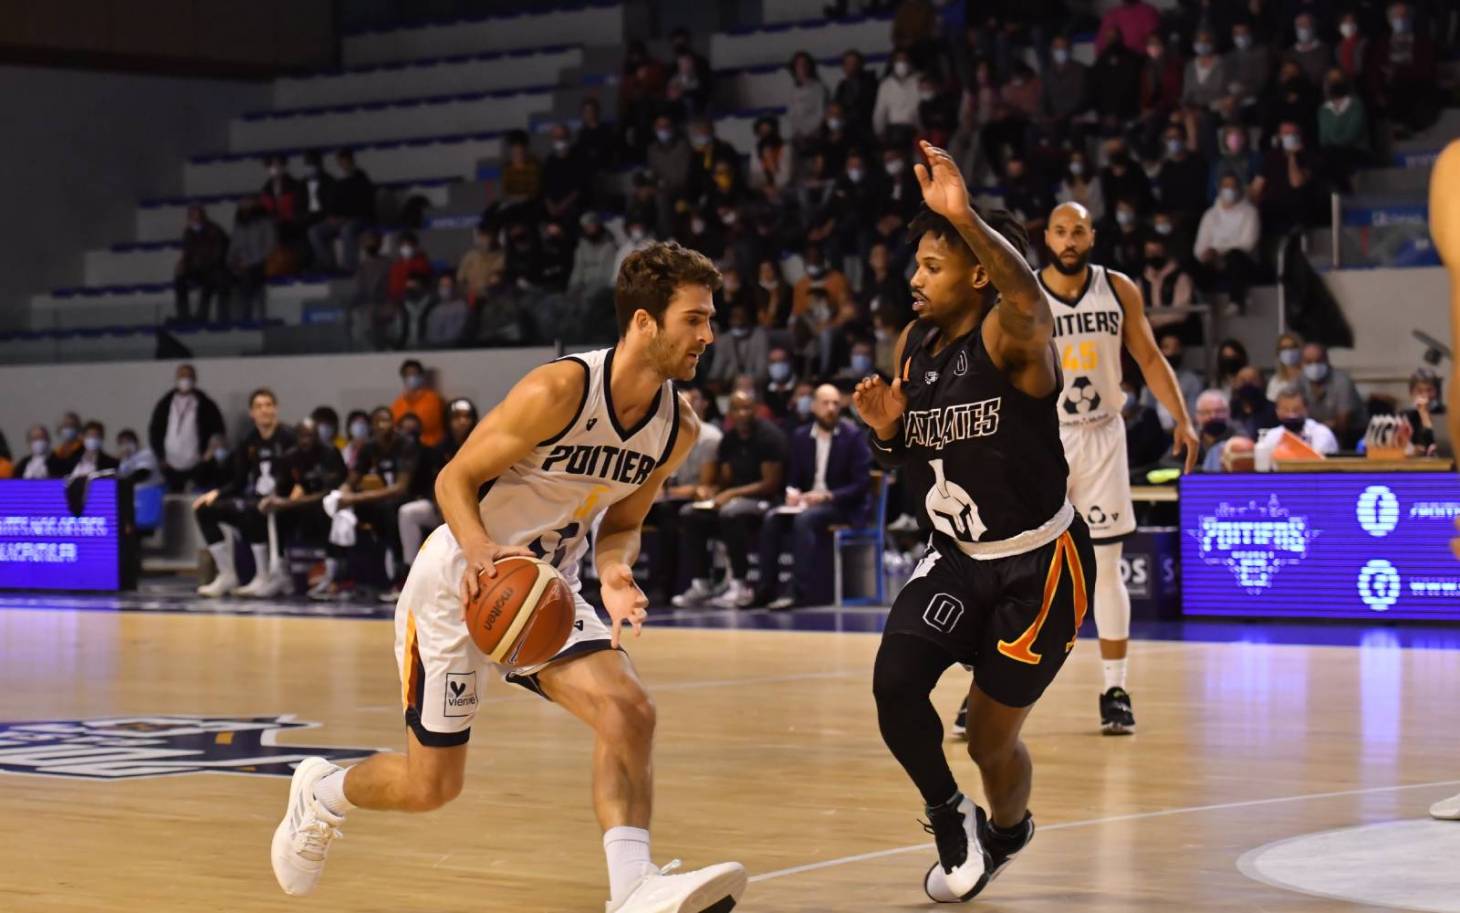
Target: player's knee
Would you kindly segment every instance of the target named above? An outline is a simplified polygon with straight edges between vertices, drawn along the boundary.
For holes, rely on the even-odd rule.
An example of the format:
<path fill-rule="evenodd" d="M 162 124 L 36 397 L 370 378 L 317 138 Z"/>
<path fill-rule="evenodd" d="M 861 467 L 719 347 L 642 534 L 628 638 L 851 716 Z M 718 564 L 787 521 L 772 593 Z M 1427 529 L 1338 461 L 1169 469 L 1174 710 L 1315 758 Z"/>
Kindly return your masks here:
<path fill-rule="evenodd" d="M 1000 733 L 979 732 L 974 725 L 970 725 L 967 752 L 972 761 L 981 768 L 998 766 L 1010 760 L 1018 750 L 1020 742 L 1017 737 L 1010 738 Z"/>
<path fill-rule="evenodd" d="M 891 709 L 895 712 L 904 712 L 900 708 L 906 708 L 909 702 L 927 698 L 929 692 L 921 684 L 921 677 L 906 665 L 886 660 L 880 655 L 874 667 L 873 688 L 874 699 L 880 709 Z"/>
<path fill-rule="evenodd" d="M 407 810 L 415 812 L 428 812 L 441 808 L 459 796 L 463 788 L 463 776 L 459 773 L 441 773 L 433 776 L 421 777 L 414 780 L 407 797 Z"/>
<path fill-rule="evenodd" d="M 616 738 L 644 741 L 652 739 L 657 723 L 657 710 L 653 700 L 641 687 L 605 696 L 599 716 L 599 731 Z"/>

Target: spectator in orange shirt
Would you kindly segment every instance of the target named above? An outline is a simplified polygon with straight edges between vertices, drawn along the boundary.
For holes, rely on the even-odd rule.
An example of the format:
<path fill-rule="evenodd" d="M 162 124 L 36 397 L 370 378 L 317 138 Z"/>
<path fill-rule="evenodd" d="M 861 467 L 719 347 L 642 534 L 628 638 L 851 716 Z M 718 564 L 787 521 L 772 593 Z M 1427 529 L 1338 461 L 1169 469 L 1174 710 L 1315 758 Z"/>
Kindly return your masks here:
<path fill-rule="evenodd" d="M 406 413 L 413 413 L 420 421 L 421 428 L 420 443 L 432 447 L 438 446 L 445 437 L 444 403 L 439 394 L 427 385 L 428 381 L 422 363 L 415 359 L 408 359 L 401 364 L 400 372 L 405 391 L 391 405 L 392 419 L 398 424 Z"/>

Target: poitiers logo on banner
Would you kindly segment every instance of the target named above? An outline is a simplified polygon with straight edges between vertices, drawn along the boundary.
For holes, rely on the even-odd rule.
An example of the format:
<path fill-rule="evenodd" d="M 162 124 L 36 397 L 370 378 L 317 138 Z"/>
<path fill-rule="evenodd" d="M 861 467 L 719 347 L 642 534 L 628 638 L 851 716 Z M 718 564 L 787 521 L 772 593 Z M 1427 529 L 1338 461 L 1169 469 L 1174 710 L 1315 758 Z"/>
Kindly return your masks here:
<path fill-rule="evenodd" d="M 1295 516 L 1273 495 L 1265 502 L 1250 501 L 1245 504 L 1220 503 L 1212 514 L 1201 516 L 1196 527 L 1186 530 L 1198 545 L 1198 554 L 1205 563 L 1227 567 L 1240 585 L 1249 595 L 1260 595 L 1271 586 L 1278 571 L 1284 566 L 1298 563 L 1308 557 L 1311 543 L 1319 534 L 1309 525 L 1307 516 Z"/>
<path fill-rule="evenodd" d="M 92 780 L 117 780 L 208 773 L 289 777 L 300 760 L 319 755 L 333 762 L 360 760 L 381 749 L 274 744 L 278 733 L 289 730 L 317 728 L 317 723 L 295 720 L 292 716 L 224 717 L 169 715 L 116 717 L 82 720 L 0 723 L 0 773 L 25 774 Z"/>

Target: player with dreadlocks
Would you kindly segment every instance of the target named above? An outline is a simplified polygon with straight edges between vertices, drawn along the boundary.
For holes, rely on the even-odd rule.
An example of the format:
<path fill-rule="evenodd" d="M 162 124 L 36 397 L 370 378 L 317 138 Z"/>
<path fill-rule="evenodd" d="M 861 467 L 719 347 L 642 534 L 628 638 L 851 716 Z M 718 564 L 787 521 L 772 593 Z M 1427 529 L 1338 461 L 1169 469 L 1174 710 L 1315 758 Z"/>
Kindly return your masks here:
<path fill-rule="evenodd" d="M 883 739 L 921 792 L 939 855 L 923 880 L 928 897 L 938 902 L 964 902 L 979 893 L 1034 836 L 1029 807 L 1032 761 L 1020 737 L 1021 725 L 1072 649 L 1094 585 L 1095 563 L 1088 529 L 1065 496 L 1068 474 L 1056 411 L 1062 380 L 1049 304 L 1026 258 L 1028 239 L 1016 219 L 1006 212 L 977 213 L 958 169 L 945 151 L 921 143 L 928 165 L 915 166 L 926 207 L 911 224 L 911 237 L 919 238 L 911 287 L 917 318 L 899 338 L 891 384 L 872 376 L 858 383 L 853 402 L 874 436 L 874 454 L 883 467 L 899 467 L 921 508 L 920 524 L 931 533 L 930 549 L 892 605 L 876 661 L 873 686 Z M 943 728 L 929 696 L 944 671 L 957 662 L 975 670 L 968 700 L 968 748 L 990 807 L 987 814 L 961 792 L 942 750 Z"/>

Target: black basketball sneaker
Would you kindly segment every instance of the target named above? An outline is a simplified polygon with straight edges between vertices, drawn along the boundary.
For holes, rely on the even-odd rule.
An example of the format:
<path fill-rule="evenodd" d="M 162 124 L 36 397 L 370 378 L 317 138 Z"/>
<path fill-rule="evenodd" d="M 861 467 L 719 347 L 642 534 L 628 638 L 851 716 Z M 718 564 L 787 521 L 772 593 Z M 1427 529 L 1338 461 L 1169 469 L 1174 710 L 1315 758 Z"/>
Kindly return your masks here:
<path fill-rule="evenodd" d="M 1135 726 L 1131 698 L 1126 689 L 1114 685 L 1100 696 L 1099 703 L 1103 735 L 1120 735 L 1133 733 Z"/>
<path fill-rule="evenodd" d="M 931 900 L 943 903 L 956 903 L 971 899 L 986 885 L 992 867 L 990 857 L 980 838 L 986 827 L 985 812 L 965 796 L 960 794 L 946 805 L 927 809 L 929 823 L 924 825 L 925 830 L 934 836 L 939 858 L 925 874 L 924 889 Z"/>
<path fill-rule="evenodd" d="M 981 843 L 990 857 L 989 872 L 985 887 L 994 880 L 1033 839 L 1035 830 L 1032 814 L 1027 811 L 1024 819 L 1012 829 L 1006 831 L 980 816 L 980 823 L 982 827 L 980 834 Z"/>

